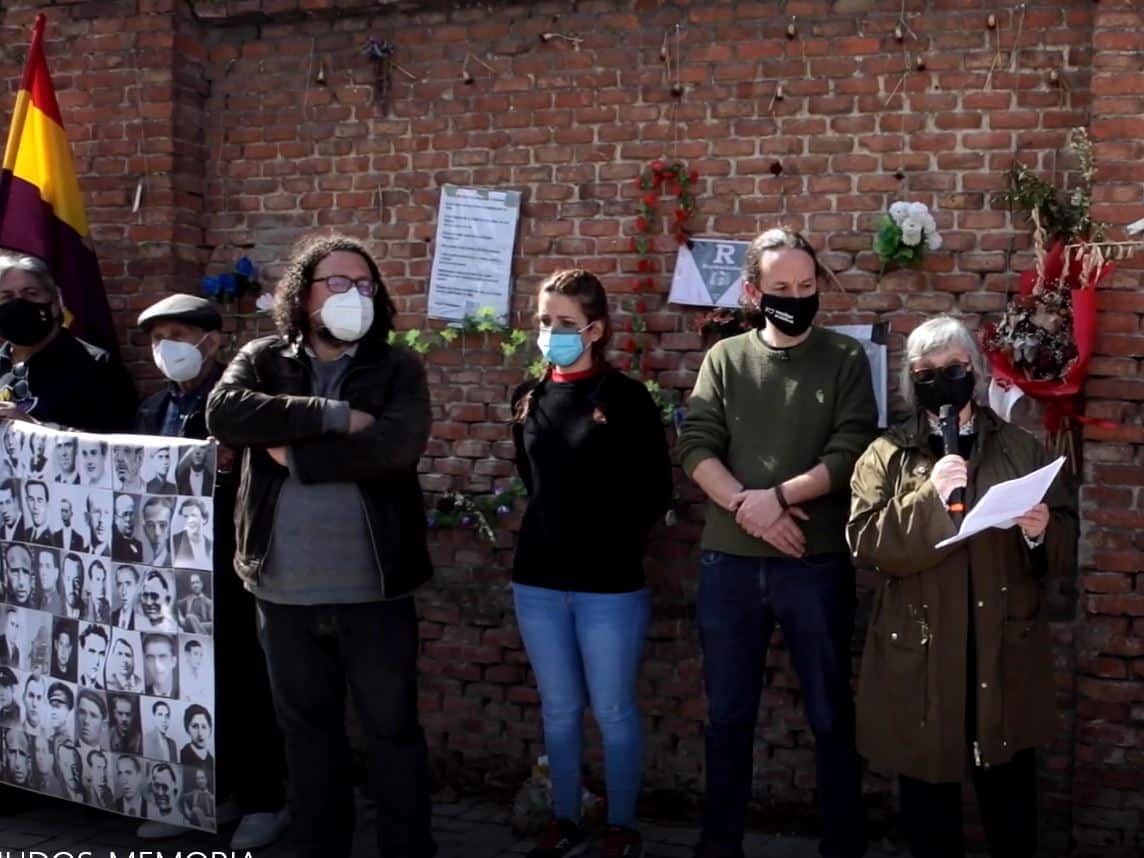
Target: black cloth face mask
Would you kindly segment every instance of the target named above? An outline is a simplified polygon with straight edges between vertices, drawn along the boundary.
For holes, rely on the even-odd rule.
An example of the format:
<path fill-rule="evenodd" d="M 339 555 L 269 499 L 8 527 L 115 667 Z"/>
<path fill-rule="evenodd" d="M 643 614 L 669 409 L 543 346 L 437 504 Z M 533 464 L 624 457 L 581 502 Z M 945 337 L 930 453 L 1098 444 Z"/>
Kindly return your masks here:
<path fill-rule="evenodd" d="M 0 305 L 0 337 L 19 346 L 33 346 L 45 339 L 52 332 L 55 322 L 51 303 L 40 303 L 21 298 L 15 298 Z"/>
<path fill-rule="evenodd" d="M 813 295 L 801 297 L 794 297 L 763 293 L 759 306 L 760 310 L 767 320 L 785 335 L 793 337 L 800 336 L 810 328 L 819 309 L 819 295 L 817 291 Z"/>

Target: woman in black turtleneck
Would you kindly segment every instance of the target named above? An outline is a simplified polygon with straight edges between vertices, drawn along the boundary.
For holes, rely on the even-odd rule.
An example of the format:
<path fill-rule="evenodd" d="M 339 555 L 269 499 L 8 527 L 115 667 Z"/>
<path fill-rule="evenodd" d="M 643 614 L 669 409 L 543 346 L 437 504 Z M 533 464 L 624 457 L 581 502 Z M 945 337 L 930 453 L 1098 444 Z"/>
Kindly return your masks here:
<path fill-rule="evenodd" d="M 606 293 L 594 274 L 576 269 L 557 272 L 542 284 L 538 297 L 539 347 L 550 368 L 542 380 L 523 385 L 513 393 L 515 461 L 529 495 L 514 560 L 513 583 L 518 625 L 538 683 L 553 792 L 553 819 L 529 858 L 563 858 L 586 847 L 581 822 L 582 711 L 589 698 L 603 738 L 609 827 L 603 848 L 604 858 L 637 858 L 642 842 L 633 824 L 641 777 L 643 741 L 635 687 L 650 610 L 642 560 L 650 529 L 669 506 L 672 492 L 670 459 L 659 410 L 644 385 L 608 365 L 605 355 L 611 332 Z"/>

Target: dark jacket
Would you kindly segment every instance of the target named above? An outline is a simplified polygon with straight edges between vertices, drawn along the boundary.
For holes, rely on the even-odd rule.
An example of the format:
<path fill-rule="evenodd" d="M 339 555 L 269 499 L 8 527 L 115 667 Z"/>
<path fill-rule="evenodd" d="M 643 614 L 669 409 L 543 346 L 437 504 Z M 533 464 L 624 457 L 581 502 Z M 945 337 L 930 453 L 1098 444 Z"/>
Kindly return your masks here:
<path fill-rule="evenodd" d="M 244 449 L 235 515 L 237 546 L 235 569 L 246 581 L 256 582 L 270 542 L 278 495 L 288 472 L 266 453 L 266 447 L 290 446 L 296 478 L 301 482 L 352 481 L 359 485 L 387 599 L 405 595 L 431 578 L 432 570 L 426 539 L 426 517 L 416 466 L 427 444 L 431 419 L 429 393 L 424 368 L 415 353 L 382 343 L 363 341 L 352 359 L 341 388 L 341 396 L 353 409 L 371 413 L 377 420 L 368 429 L 350 434 L 323 433 L 324 398 L 311 396 L 311 374 L 301 344 L 273 336 L 249 342 L 233 360 L 207 400 L 207 427 L 222 443 Z"/>
<path fill-rule="evenodd" d="M 1044 499 L 1051 511 L 1040 569 L 1019 528 L 987 530 L 965 541 L 938 551 L 934 546 L 957 531 L 929 476 L 936 461 L 916 420 L 877 439 L 857 462 L 852 480 L 852 510 L 846 536 L 858 562 L 881 573 L 860 668 L 857 701 L 857 748 L 873 765 L 933 783 L 959 781 L 964 771 L 968 743 L 967 702 L 982 764 L 1007 763 L 1017 751 L 1049 742 L 1058 728 L 1052 672 L 1052 641 L 1045 613 L 1043 572 L 1059 572 L 1075 562 L 1076 507 L 1060 476 Z M 976 412 L 977 440 L 969 461 L 967 510 L 993 485 L 1028 474 L 1048 462 L 1044 448 L 1033 436 L 983 408 Z M 970 627 L 974 630 L 973 665 L 968 660 Z M 972 675 L 976 697 L 967 701 L 967 686 Z"/>
<path fill-rule="evenodd" d="M 186 411 L 181 422 L 181 430 L 177 437 L 204 439 L 208 436 L 205 409 L 207 396 L 224 369 L 220 363 L 205 378 L 199 389 L 190 394 L 185 395 Z M 176 385 L 168 384 L 164 389 L 147 397 L 140 405 L 135 419 L 134 434 L 162 435 L 167 412 L 175 397 Z M 162 481 L 153 480 L 154 488 L 148 485 L 148 491 L 152 493 L 174 493 L 174 486 L 168 483 L 164 485 Z"/>
<path fill-rule="evenodd" d="M 29 358 L 27 377 L 32 404 L 27 413 L 39 421 L 90 432 L 124 432 L 130 429 L 136 408 L 137 396 L 132 380 L 119 360 L 94 347 L 89 347 L 64 328 L 47 346 Z M 12 371 L 9 350 L 6 346 L 0 353 L 0 377 Z"/>

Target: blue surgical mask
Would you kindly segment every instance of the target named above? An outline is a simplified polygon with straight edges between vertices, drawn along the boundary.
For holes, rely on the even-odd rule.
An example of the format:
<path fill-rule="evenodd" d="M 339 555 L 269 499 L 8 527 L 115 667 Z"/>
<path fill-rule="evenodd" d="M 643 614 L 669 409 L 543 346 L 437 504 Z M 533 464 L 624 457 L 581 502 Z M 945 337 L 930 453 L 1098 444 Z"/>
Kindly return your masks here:
<path fill-rule="evenodd" d="M 548 361 L 558 367 L 566 367 L 575 363 L 582 355 L 584 351 L 584 345 L 580 335 L 588 326 L 577 331 L 555 331 L 550 328 L 540 328 L 537 339 L 537 343 L 543 357 Z"/>

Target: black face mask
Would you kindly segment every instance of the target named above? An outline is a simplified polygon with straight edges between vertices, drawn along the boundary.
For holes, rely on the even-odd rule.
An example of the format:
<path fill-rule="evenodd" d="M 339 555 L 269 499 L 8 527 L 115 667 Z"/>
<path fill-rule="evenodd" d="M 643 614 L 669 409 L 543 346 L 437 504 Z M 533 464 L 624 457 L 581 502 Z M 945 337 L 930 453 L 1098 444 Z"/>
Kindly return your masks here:
<path fill-rule="evenodd" d="M 813 295 L 802 297 L 791 297 L 764 293 L 759 306 L 760 310 L 767 320 L 785 335 L 792 337 L 800 336 L 810 328 L 819 308 L 819 296 L 817 290 Z"/>
<path fill-rule="evenodd" d="M 933 415 L 938 415 L 943 405 L 952 405 L 955 412 L 960 412 L 972 399 L 976 384 L 975 375 L 970 369 L 962 378 L 951 380 L 940 372 L 932 382 L 925 384 L 914 383 L 915 399 L 922 408 Z"/>
<path fill-rule="evenodd" d="M 52 331 L 55 325 L 55 319 L 52 312 L 52 304 L 35 302 L 20 298 L 16 298 L 0 305 L 0 337 L 19 346 L 33 346 L 45 339 Z"/>

